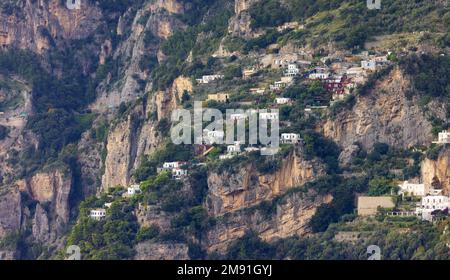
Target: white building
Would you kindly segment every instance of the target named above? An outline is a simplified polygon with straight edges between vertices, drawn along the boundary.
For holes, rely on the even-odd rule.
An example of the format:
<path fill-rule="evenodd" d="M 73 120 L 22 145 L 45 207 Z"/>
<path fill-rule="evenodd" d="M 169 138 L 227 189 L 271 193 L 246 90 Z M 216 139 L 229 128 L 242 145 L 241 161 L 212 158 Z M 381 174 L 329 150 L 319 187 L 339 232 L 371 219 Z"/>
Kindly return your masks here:
<path fill-rule="evenodd" d="M 219 79 L 221 79 L 225 76 L 221 75 L 205 75 L 200 79 L 196 79 L 197 82 L 201 84 L 207 84 L 212 81 Z"/>
<path fill-rule="evenodd" d="M 221 144 L 223 141 L 225 135 L 224 131 L 211 131 L 207 129 L 204 129 L 203 132 L 203 142 L 206 144 L 212 145 L 213 144 Z"/>
<path fill-rule="evenodd" d="M 102 208 L 97 208 L 99 209 L 94 209 L 90 211 L 90 217 L 96 220 L 101 220 L 105 218 L 106 216 L 106 210 Z"/>
<path fill-rule="evenodd" d="M 260 113 L 259 116 L 260 119 L 269 120 L 275 120 L 279 119 L 279 114 L 277 113 L 270 113 L 266 112 L 264 113 Z"/>
<path fill-rule="evenodd" d="M 169 170 L 170 170 L 174 169 L 179 168 L 187 163 L 179 161 L 178 161 L 174 162 L 164 162 L 163 164 L 163 168 Z"/>
<path fill-rule="evenodd" d="M 441 131 L 443 132 L 438 133 L 438 141 L 435 143 L 442 144 L 446 144 L 450 143 L 450 132 L 446 131 Z"/>
<path fill-rule="evenodd" d="M 227 148 L 227 153 L 230 154 L 239 154 L 241 152 L 241 148 L 240 143 L 239 141 L 235 141 L 233 145 L 228 145 Z"/>
<path fill-rule="evenodd" d="M 277 81 L 273 84 L 275 85 L 270 85 L 270 90 L 280 90 L 287 86 L 287 84 L 285 82 L 281 81 Z"/>
<path fill-rule="evenodd" d="M 188 175 L 188 171 L 185 169 L 174 168 L 171 172 L 172 172 L 172 176 L 177 180 L 179 180 L 187 176 Z"/>
<path fill-rule="evenodd" d="M 284 74 L 284 76 L 289 77 L 293 77 L 298 75 L 300 71 L 300 69 L 298 68 L 296 64 L 288 64 L 288 66 Z"/>
<path fill-rule="evenodd" d="M 353 67 L 348 69 L 347 69 L 346 73 L 348 77 L 353 78 L 360 77 L 365 75 L 365 70 L 361 67 Z"/>
<path fill-rule="evenodd" d="M 261 150 L 260 148 L 256 147 L 247 147 L 243 150 L 248 153 L 252 152 L 256 152 Z"/>
<path fill-rule="evenodd" d="M 303 25 L 298 22 L 287 22 L 282 25 L 277 27 L 277 31 L 280 32 L 282 32 L 286 30 L 290 30 L 295 29 L 297 30 L 304 29 L 304 25 Z"/>
<path fill-rule="evenodd" d="M 106 208 L 110 208 L 112 206 L 112 202 L 108 202 L 110 203 L 105 203 L 104 206 Z"/>
<path fill-rule="evenodd" d="M 248 115 L 247 117 L 247 114 L 243 113 L 234 113 L 236 114 L 231 114 L 230 117 L 231 120 L 235 121 L 239 120 L 243 120 L 247 119 Z"/>
<path fill-rule="evenodd" d="M 431 221 L 432 219 L 432 212 L 436 211 L 437 210 L 442 210 L 449 209 L 450 207 L 450 198 L 446 196 L 440 195 L 430 195 L 422 198 L 422 200 L 420 204 L 416 209 L 416 213 L 422 215 L 422 219 L 425 220 Z"/>
<path fill-rule="evenodd" d="M 407 181 L 402 182 L 404 183 L 397 185 L 400 187 L 399 194 L 400 195 L 408 195 L 421 196 L 425 196 L 426 194 L 425 184 L 418 184 L 410 183 Z"/>
<path fill-rule="evenodd" d="M 249 89 L 250 94 L 261 95 L 263 95 L 265 93 L 265 89 L 263 88 L 253 88 Z"/>
<path fill-rule="evenodd" d="M 277 81 L 273 84 L 275 85 L 270 85 L 270 90 L 279 90 L 288 86 L 293 82 L 293 78 L 291 77 L 282 77 L 280 81 Z"/>
<path fill-rule="evenodd" d="M 281 143 L 284 144 L 298 144 L 301 140 L 300 136 L 299 134 L 291 133 L 282 133 L 281 136 Z"/>
<path fill-rule="evenodd" d="M 276 104 L 281 105 L 289 104 L 291 103 L 291 99 L 289 98 L 285 98 L 279 97 L 281 98 L 275 98 L 275 100 Z"/>
<path fill-rule="evenodd" d="M 228 159 L 230 159 L 237 155 L 239 155 L 241 152 L 241 146 L 239 141 L 235 141 L 233 145 L 228 145 L 227 148 L 227 153 L 219 156 L 219 159 L 223 160 Z"/>
<path fill-rule="evenodd" d="M 330 75 L 329 73 L 313 73 L 309 74 L 308 78 L 312 80 L 323 79 L 328 79 Z"/>
<path fill-rule="evenodd" d="M 361 67 L 365 70 L 370 70 L 375 71 L 376 69 L 376 61 L 374 60 L 364 60 L 362 61 L 361 62 Z"/>
<path fill-rule="evenodd" d="M 132 196 L 136 194 L 141 193 L 140 185 L 131 185 L 131 186 L 127 188 L 127 194 L 130 196 Z"/>
<path fill-rule="evenodd" d="M 219 155 L 219 159 L 222 160 L 230 159 L 234 157 L 236 155 L 232 154 L 222 154 L 224 155 Z"/>

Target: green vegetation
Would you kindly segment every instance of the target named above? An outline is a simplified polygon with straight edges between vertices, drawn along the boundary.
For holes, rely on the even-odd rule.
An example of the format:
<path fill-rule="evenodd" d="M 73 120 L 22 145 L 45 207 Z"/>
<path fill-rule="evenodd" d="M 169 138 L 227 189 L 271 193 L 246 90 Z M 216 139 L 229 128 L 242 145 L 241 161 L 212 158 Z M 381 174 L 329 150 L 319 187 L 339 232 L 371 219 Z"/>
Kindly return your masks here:
<path fill-rule="evenodd" d="M 163 162 L 184 161 L 188 161 L 192 159 L 193 155 L 192 146 L 186 145 L 176 145 L 170 142 L 171 143 L 167 143 L 163 149 L 157 151 L 150 156 L 145 156 L 141 159 L 141 163 L 134 173 L 135 180 L 139 182 L 143 181 L 152 176 L 156 174 L 156 168 L 161 166 Z"/>
<path fill-rule="evenodd" d="M 407 150 L 406 151 L 391 149 L 386 143 L 375 143 L 373 150 L 368 153 L 360 148 L 358 150 L 356 155 L 352 161 L 352 166 L 349 168 L 354 172 L 366 172 L 369 178 L 382 177 L 389 179 L 405 180 L 416 177 L 420 175 L 420 164 L 423 159 L 423 155 L 419 152 L 415 152 Z M 410 162 L 411 158 L 413 160 L 412 165 Z"/>
<path fill-rule="evenodd" d="M 106 219 L 99 221 L 94 220 L 88 216 L 91 208 L 103 207 L 104 199 L 93 198 L 83 201 L 80 205 L 80 213 L 78 222 L 72 229 L 67 240 L 67 244 L 80 246 L 82 259 L 106 260 L 111 259 L 131 259 L 134 255 L 134 246 L 139 227 L 133 212 L 134 208 L 133 201 L 116 200 L 108 210 Z M 141 238 L 144 233 L 141 232 Z"/>
<path fill-rule="evenodd" d="M 182 186 L 181 182 L 171 179 L 171 174 L 167 172 L 163 172 L 159 174 L 151 177 L 147 180 L 142 182 L 141 185 L 144 192 L 142 196 L 142 201 L 147 204 L 152 205 L 159 204 L 162 210 L 169 212 L 173 212 L 178 211 L 189 201 L 185 200 L 180 200 L 179 196 Z"/>
<path fill-rule="evenodd" d="M 136 237 L 136 241 L 139 242 L 141 242 L 154 239 L 155 238 L 159 235 L 160 231 L 160 230 L 156 225 L 152 225 L 148 227 L 141 227 L 138 232 Z"/>
<path fill-rule="evenodd" d="M 0 73 L 6 75 L 15 74 L 20 76 L 27 80 L 31 85 L 32 89 L 32 99 L 36 113 L 28 119 L 27 127 L 39 136 L 41 140 L 39 150 L 31 151 L 26 157 L 31 161 L 39 161 L 43 163 L 49 158 L 57 158 L 58 154 L 65 145 L 76 142 L 80 137 L 82 132 L 89 128 L 92 120 L 92 115 L 85 115 L 77 112 L 81 112 L 86 104 L 87 104 L 95 97 L 94 88 L 90 86 L 89 77 L 85 76 L 79 72 L 78 65 L 75 60 L 73 50 L 69 49 L 64 53 L 59 53 L 54 55 L 54 62 L 65 59 L 65 68 L 61 79 L 56 79 L 41 67 L 38 56 L 29 52 L 12 50 L 0 53 Z"/>
<path fill-rule="evenodd" d="M 407 228 L 400 222 L 378 222 L 374 221 L 364 222 L 357 222 L 352 226 L 341 223 L 329 227 L 327 231 L 307 238 L 296 236 L 279 240 L 271 244 L 263 241 L 254 233 L 249 232 L 230 246 L 226 255 L 222 256 L 213 255 L 209 258 L 240 259 L 275 259 L 324 260 L 367 260 L 369 256 L 367 249 L 369 245 L 376 244 L 380 247 L 382 260 L 449 260 L 448 249 L 446 245 L 447 239 L 441 234 L 443 229 L 449 225 L 444 222 L 436 225 L 414 221 L 407 223 Z M 339 242 L 333 237 L 340 231 L 348 231 L 359 232 L 360 238 L 355 242 Z"/>
<path fill-rule="evenodd" d="M 412 75 L 414 77 L 413 82 L 415 89 L 422 95 L 429 96 L 434 98 L 438 97 L 450 99 L 450 74 L 448 70 L 450 67 L 450 58 L 447 56 L 434 56 L 426 54 L 420 56 L 414 55 L 408 56 L 400 60 L 400 65 L 408 75 Z"/>
<path fill-rule="evenodd" d="M 233 260 L 247 260 L 245 259 L 254 260 L 266 260 L 273 259 L 276 251 L 273 246 L 261 240 L 258 235 L 253 232 L 247 232 L 244 236 L 235 242 L 231 245 L 227 252 L 226 258 Z"/>
<path fill-rule="evenodd" d="M 339 172 L 339 167 L 338 158 L 340 153 L 340 149 L 334 142 L 311 130 L 306 130 L 303 135 L 303 139 L 305 143 L 305 153 L 309 158 L 316 157 L 323 159 L 327 166 L 327 174 L 333 174 Z"/>
<path fill-rule="evenodd" d="M 369 181 L 369 190 L 368 194 L 371 196 L 377 196 L 388 195 L 395 192 L 398 188 L 393 181 L 382 177 L 375 177 L 375 178 Z"/>
<path fill-rule="evenodd" d="M 280 25 L 285 22 L 294 21 L 305 23 L 309 41 L 316 45 L 320 43 L 325 43 L 331 40 L 337 42 L 341 47 L 350 48 L 357 46 L 363 47 L 364 43 L 372 36 L 404 32 L 415 32 L 429 30 L 433 32 L 445 32 L 447 27 L 441 19 L 450 17 L 450 13 L 433 2 L 422 0 L 405 2 L 400 0 L 388 0 L 384 1 L 380 10 L 368 10 L 365 1 L 349 0 L 290 0 L 284 1 L 271 0 L 267 1 L 261 1 L 251 7 L 250 12 L 252 19 L 252 26 L 256 28 L 263 27 L 272 27 Z M 300 42 L 306 38 L 301 35 Z M 420 16 L 423 20 L 417 21 Z M 292 30 L 292 34 L 298 33 Z"/>
<path fill-rule="evenodd" d="M 333 197 L 332 203 L 321 205 L 311 219 L 309 223 L 313 232 L 321 232 L 326 230 L 330 224 L 338 222 L 344 215 L 352 213 L 355 207 L 354 200 L 355 202 L 355 193 L 359 193 L 366 190 L 367 183 L 367 179 L 363 177 L 361 178 L 351 178 L 343 180 L 343 178 L 336 176 L 327 176 L 308 184 L 307 187 L 314 189 L 320 194 L 331 194 Z"/>
<path fill-rule="evenodd" d="M 231 16 L 231 5 L 226 5 L 228 1 L 220 1 L 212 0 L 196 2 L 199 0 L 192 0 L 191 11 L 182 15 L 192 15 L 198 13 L 198 17 L 188 18 L 182 18 L 189 22 L 193 21 L 197 24 L 192 24 L 185 30 L 176 31 L 170 38 L 162 43 L 161 49 L 167 58 L 163 64 L 157 66 L 152 73 L 152 78 L 154 82 L 154 89 L 164 89 L 168 87 L 174 79 L 180 75 L 190 76 L 204 68 L 203 64 L 198 61 L 199 56 L 207 56 L 213 52 L 218 46 L 219 41 L 226 33 L 228 24 L 228 20 Z M 208 10 L 214 4 L 215 13 L 207 16 L 203 22 L 197 22 L 203 17 L 199 16 Z M 195 62 L 190 67 L 186 60 L 191 51 Z M 197 40 L 198 36 L 206 37 L 198 42 Z"/>

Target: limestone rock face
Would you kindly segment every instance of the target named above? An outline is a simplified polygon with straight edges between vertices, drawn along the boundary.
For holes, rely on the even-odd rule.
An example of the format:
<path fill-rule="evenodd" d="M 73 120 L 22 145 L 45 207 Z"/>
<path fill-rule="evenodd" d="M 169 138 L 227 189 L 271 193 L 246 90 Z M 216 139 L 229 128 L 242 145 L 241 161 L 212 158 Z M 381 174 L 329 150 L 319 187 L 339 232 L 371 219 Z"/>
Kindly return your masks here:
<path fill-rule="evenodd" d="M 70 203 L 69 198 L 73 183 L 72 181 L 71 174 L 64 174 L 64 172 L 60 170 L 54 170 L 52 171 L 39 173 L 33 176 L 30 180 L 26 182 L 28 191 L 32 198 L 38 202 L 36 206 L 34 219 L 33 220 L 33 233 L 37 234 L 35 237 L 39 240 L 47 240 L 54 241 L 62 235 L 66 231 L 70 216 Z M 47 205 L 47 210 L 44 209 L 43 205 Z"/>
<path fill-rule="evenodd" d="M 224 213 L 251 206 L 265 200 L 269 200 L 280 194 L 284 193 L 291 188 L 302 185 L 307 182 L 323 174 L 323 167 L 317 160 L 308 161 L 293 152 L 283 161 L 279 170 L 271 174 L 260 174 L 252 164 L 239 169 L 231 174 L 227 172 L 222 174 L 212 173 L 208 174 L 208 182 L 209 190 L 206 205 L 209 213 L 214 216 L 222 215 Z"/>
<path fill-rule="evenodd" d="M 104 143 L 99 143 L 94 139 L 92 139 L 90 131 L 83 133 L 82 137 L 78 145 L 78 149 L 79 153 L 78 160 L 80 167 L 81 174 L 82 192 L 82 196 L 87 197 L 93 195 L 96 193 L 99 182 L 101 182 L 102 170 L 103 165 L 101 152 L 104 148 Z"/>
<path fill-rule="evenodd" d="M 349 146 L 344 148 L 342 152 L 340 154 L 338 160 L 339 160 L 339 164 L 344 167 L 348 167 L 351 163 L 351 161 L 357 154 L 359 150 L 359 147 L 356 145 L 351 145 Z"/>
<path fill-rule="evenodd" d="M 251 6 L 252 5 L 260 1 L 258 0 L 236 0 L 235 3 L 235 14 L 237 15 L 243 12 L 244 11 L 248 10 Z"/>
<path fill-rule="evenodd" d="M 261 0 L 235 0 L 235 14 L 230 21 L 229 27 L 228 29 L 229 33 L 235 36 L 246 38 L 250 38 L 256 35 L 252 30 L 251 25 L 251 17 L 248 10 L 252 5 L 260 1 Z"/>
<path fill-rule="evenodd" d="M 395 147 L 405 149 L 414 145 L 428 144 L 434 139 L 431 132 L 432 126 L 424 114 L 422 109 L 417 105 L 419 101 L 414 98 L 410 100 L 404 95 L 410 87 L 410 83 L 409 79 L 405 77 L 399 68 L 395 68 L 389 75 L 376 83 L 375 88 L 366 95 L 356 97 L 357 101 L 351 110 L 338 113 L 336 116 L 331 116 L 321 125 L 324 135 L 332 139 L 342 147 L 347 147 L 358 141 L 364 149 L 370 149 L 375 142 L 383 142 Z"/>
<path fill-rule="evenodd" d="M 434 162 L 434 160 L 426 159 L 422 162 L 421 169 L 421 173 L 423 182 L 428 188 L 432 185 L 433 181 L 437 182 L 443 190 L 444 194 L 449 195 L 450 193 L 450 147 L 445 147 L 440 153 L 438 157 Z"/>
<path fill-rule="evenodd" d="M 20 230 L 24 230 L 28 223 L 31 225 L 32 238 L 36 241 L 43 242 L 49 245 L 53 245 L 60 246 L 61 237 L 66 233 L 70 215 L 70 194 L 72 187 L 72 179 L 70 173 L 66 174 L 63 170 L 54 169 L 49 171 L 38 173 L 28 179 L 18 181 L 5 189 L 3 195 L 0 195 L 0 239 L 6 235 L 16 233 Z"/>
<path fill-rule="evenodd" d="M 189 260 L 188 251 L 188 246 L 185 244 L 170 244 L 158 243 L 144 242 L 136 245 L 136 252 L 135 260 Z"/>
<path fill-rule="evenodd" d="M 174 0 L 157 0 L 152 2 L 149 7 L 150 11 L 154 12 L 158 10 L 164 10 L 171 14 L 178 14 L 183 13 L 185 9 L 183 4 L 178 1 Z"/>
<path fill-rule="evenodd" d="M 46 211 L 44 210 L 40 204 L 37 204 L 35 211 L 35 216 L 33 220 L 32 231 L 34 237 L 38 240 L 42 242 L 44 242 L 48 241 L 48 236 L 50 233 L 49 221 L 47 215 Z"/>
<path fill-rule="evenodd" d="M 102 186 L 106 189 L 119 185 L 122 186 L 127 186 L 129 182 L 133 162 L 136 155 L 133 151 L 135 151 L 134 141 L 136 137 L 136 132 L 133 126 L 133 121 L 130 115 L 127 120 L 117 125 L 108 136 L 108 142 L 106 147 L 108 152 L 105 162 L 105 171 L 102 182 Z"/>
<path fill-rule="evenodd" d="M 179 99 L 180 101 L 182 97 L 184 93 L 185 92 L 192 93 L 193 91 L 193 85 L 190 79 L 186 77 L 182 76 L 181 76 L 174 80 L 172 88 L 173 95 Z"/>
<path fill-rule="evenodd" d="M 65 4 L 65 1 L 57 0 L 46 1 L 42 0 L 35 1 L 31 0 L 22 1 L 20 10 L 21 14 L 2 15 L 0 18 L 0 45 L 7 46 L 11 45 L 18 48 L 32 50 L 36 52 L 41 53 L 48 49 L 53 43 L 66 39 L 81 39 L 85 38 L 94 31 L 99 24 L 102 15 L 100 9 L 88 1 L 82 1 L 81 9 L 68 9 Z"/>
<path fill-rule="evenodd" d="M 223 253 L 233 241 L 243 236 L 247 231 L 251 230 L 255 232 L 265 241 L 273 241 L 279 238 L 283 238 L 295 235 L 304 235 L 310 232 L 308 225 L 309 221 L 314 214 L 319 206 L 332 200 L 332 196 L 322 196 L 316 195 L 312 192 L 302 193 L 298 192 L 289 195 L 283 198 L 270 210 L 262 210 L 259 208 L 252 208 L 239 210 L 219 218 L 216 224 L 207 234 L 207 249 L 209 253 L 216 252 Z"/>
<path fill-rule="evenodd" d="M 184 77 L 180 77 L 175 80 L 170 88 L 164 91 L 159 91 L 148 98 L 148 102 L 144 102 L 134 107 L 126 120 L 122 120 L 110 130 L 108 137 L 106 149 L 107 155 L 105 162 L 105 172 L 102 178 L 102 188 L 107 189 L 118 185 L 125 186 L 131 182 L 133 172 L 139 165 L 141 160 L 141 156 L 150 154 L 157 147 L 162 144 L 162 137 L 161 132 L 157 130 L 157 126 L 158 122 L 165 118 L 170 120 L 172 111 L 176 109 L 178 102 L 185 91 L 192 92 L 192 82 L 188 79 Z"/>
<path fill-rule="evenodd" d="M 17 232 L 21 227 L 22 208 L 21 207 L 21 196 L 19 190 L 16 188 L 10 188 L 1 190 L 0 197 L 0 239 L 11 233 Z"/>

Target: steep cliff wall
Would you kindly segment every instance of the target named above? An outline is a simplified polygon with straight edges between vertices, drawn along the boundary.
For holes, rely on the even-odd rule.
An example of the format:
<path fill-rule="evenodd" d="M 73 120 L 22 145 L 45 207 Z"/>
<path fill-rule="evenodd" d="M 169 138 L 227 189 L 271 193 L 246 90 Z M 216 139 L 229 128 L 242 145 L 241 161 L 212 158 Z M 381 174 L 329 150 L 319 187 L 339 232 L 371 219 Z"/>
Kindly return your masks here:
<path fill-rule="evenodd" d="M 26 49 L 41 53 L 48 49 L 52 44 L 60 42 L 67 39 L 80 39 L 85 38 L 95 30 L 100 23 L 101 15 L 99 8 L 87 1 L 82 1 L 81 9 L 69 9 L 64 5 L 65 1 L 57 0 L 46 1 L 42 0 L 34 1 L 30 0 L 20 1 L 20 14 L 4 15 L 0 16 L 0 46 L 13 46 L 17 48 Z"/>
<path fill-rule="evenodd" d="M 427 187 L 430 187 L 434 181 L 440 184 L 441 187 L 443 188 L 444 194 L 449 195 L 450 193 L 450 147 L 445 147 L 439 154 L 437 160 L 426 159 L 422 162 L 421 169 L 421 174 L 423 182 Z"/>
<path fill-rule="evenodd" d="M 294 192 L 283 197 L 270 205 L 270 209 L 266 209 L 262 207 L 253 207 L 233 212 L 217 218 L 215 226 L 207 232 L 207 237 L 204 243 L 209 253 L 216 252 L 223 253 L 233 241 L 243 236 L 247 231 L 251 230 L 257 233 L 263 240 L 270 241 L 295 235 L 304 235 L 310 232 L 308 225 L 309 221 L 316 211 L 317 207 L 332 200 L 332 196 L 320 196 L 311 191 L 306 192 Z"/>
<path fill-rule="evenodd" d="M 130 115 L 126 121 L 120 123 L 114 127 L 108 136 L 107 145 L 107 155 L 105 163 L 105 172 L 103 176 L 102 183 L 103 189 L 106 189 L 120 185 L 121 186 L 127 186 L 130 180 L 132 164 L 136 156 L 135 151 L 136 128 L 133 124 L 135 121 Z"/>
<path fill-rule="evenodd" d="M 158 121 L 160 121 L 164 118 L 170 119 L 172 111 L 177 108 L 178 100 L 180 100 L 185 91 L 192 92 L 192 84 L 190 80 L 184 77 L 180 77 L 175 80 L 170 88 L 164 91 L 159 91 L 148 97 L 147 101 L 137 104 L 128 114 L 128 118 L 120 122 L 110 130 L 108 137 L 106 149 L 107 155 L 105 162 L 105 171 L 102 181 L 102 188 L 105 189 L 118 185 L 126 186 L 130 183 L 132 172 L 140 163 L 141 155 L 148 155 L 163 142 L 161 134 L 157 128 Z M 156 112 L 156 118 L 152 117 Z"/>
<path fill-rule="evenodd" d="M 334 116 L 330 116 L 321 126 L 324 135 L 332 139 L 342 147 L 347 147 L 356 142 L 360 142 L 365 149 L 370 149 L 375 142 L 383 142 L 398 148 L 407 148 L 414 145 L 428 145 L 433 140 L 433 136 L 431 132 L 432 126 L 418 104 L 417 97 L 413 97 L 410 101 L 405 95 L 411 85 L 409 80 L 402 72 L 399 68 L 395 68 L 390 74 L 377 81 L 374 88 L 365 95 L 356 97 L 356 103 L 351 110 L 341 112 Z"/>
<path fill-rule="evenodd" d="M 251 17 L 248 10 L 252 5 L 260 1 L 261 0 L 235 0 L 235 14 L 230 21 L 228 30 L 231 35 L 239 37 L 248 38 L 254 37 L 256 34 L 252 31 L 251 24 Z"/>
<path fill-rule="evenodd" d="M 127 36 L 117 47 L 112 55 L 113 58 L 120 61 L 122 65 L 120 71 L 120 79 L 116 80 L 106 79 L 99 89 L 98 96 L 95 102 L 89 106 L 97 112 L 106 112 L 112 108 L 116 108 L 123 102 L 127 103 L 136 100 L 137 98 L 145 96 L 145 93 L 151 91 L 151 83 L 146 84 L 145 80 L 148 78 L 148 73 L 140 69 L 140 64 L 143 59 L 148 59 L 149 56 L 156 56 L 160 52 L 160 42 L 156 41 L 151 43 L 146 42 L 146 38 L 149 34 L 162 40 L 167 39 L 175 30 L 184 28 L 184 24 L 179 20 L 177 16 L 184 11 L 184 6 L 178 1 L 172 0 L 170 1 L 155 1 L 145 5 L 134 14 L 126 13 L 120 19 L 118 25 L 118 33 Z M 128 27 L 126 18 L 129 18 L 130 22 Z M 129 32 L 124 32 L 127 27 L 131 31 Z"/>
<path fill-rule="evenodd" d="M 37 202 L 34 212 L 34 217 L 30 217 L 32 220 L 32 229 L 34 238 L 39 241 L 48 242 L 54 242 L 65 233 L 70 217 L 70 203 L 69 198 L 73 182 L 70 174 L 62 170 L 52 170 L 54 171 L 42 172 L 37 174 L 25 182 L 25 187 L 31 198 Z"/>
<path fill-rule="evenodd" d="M 27 120 L 20 115 L 25 113 L 31 116 L 33 113 L 31 98 L 31 90 L 30 85 L 16 77 L 9 77 L 0 75 L 0 84 L 3 84 L 0 90 L 0 125 L 6 127 L 8 132 L 6 137 L 0 140 L 0 186 L 11 184 L 16 176 L 21 172 L 23 168 L 14 164 L 12 159 L 15 157 L 15 151 L 19 151 L 28 145 L 37 146 L 37 138 L 31 133 L 25 130 Z"/>
<path fill-rule="evenodd" d="M 21 197 L 18 188 L 8 188 L 6 189 L 2 189 L 0 195 L 0 239 L 5 237 L 8 233 L 13 233 L 20 230 L 21 226 L 22 211 L 21 206 Z"/>
<path fill-rule="evenodd" d="M 19 232 L 31 242 L 44 243 L 49 246 L 61 246 L 61 238 L 66 232 L 70 216 L 70 195 L 72 188 L 72 181 L 71 174 L 59 169 L 52 170 L 38 173 L 30 178 L 18 181 L 14 184 L 5 189 L 1 189 L 3 193 L 0 197 L 0 239 L 9 234 L 18 234 Z M 24 234 L 28 230 L 30 234 Z"/>
<path fill-rule="evenodd" d="M 283 159 L 280 168 L 272 174 L 260 174 L 256 169 L 254 165 L 250 164 L 230 174 L 226 172 L 222 174 L 212 173 L 208 174 L 208 183 L 209 189 L 206 204 L 209 213 L 214 216 L 222 215 L 224 213 L 251 206 L 265 200 L 269 200 L 276 196 L 285 192 L 293 187 L 300 186 L 307 182 L 312 180 L 324 172 L 323 166 L 317 160 L 308 161 L 296 152 L 292 152 L 287 158 Z"/>

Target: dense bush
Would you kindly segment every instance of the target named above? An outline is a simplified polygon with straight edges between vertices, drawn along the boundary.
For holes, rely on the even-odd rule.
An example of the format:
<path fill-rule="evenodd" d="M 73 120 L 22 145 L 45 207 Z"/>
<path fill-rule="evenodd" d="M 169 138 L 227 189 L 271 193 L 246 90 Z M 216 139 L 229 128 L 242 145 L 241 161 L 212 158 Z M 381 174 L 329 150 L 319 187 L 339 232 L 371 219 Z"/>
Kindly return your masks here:
<path fill-rule="evenodd" d="M 78 222 L 72 229 L 68 237 L 67 244 L 80 246 L 82 259 L 94 259 L 98 260 L 117 259 L 129 259 L 133 257 L 135 253 L 133 247 L 135 243 L 139 226 L 133 213 L 134 207 L 131 202 L 121 201 L 114 202 L 107 212 L 107 219 L 100 221 L 92 220 L 88 215 L 91 208 L 101 206 L 103 202 L 94 198 L 84 201 L 80 206 L 80 217 Z"/>
<path fill-rule="evenodd" d="M 243 237 L 239 239 L 230 246 L 227 253 L 226 258 L 234 260 L 264 260 L 273 259 L 275 252 L 275 247 L 261 240 L 256 233 L 252 232 L 247 232 Z"/>
<path fill-rule="evenodd" d="M 369 181 L 369 193 L 367 193 L 371 196 L 378 196 L 387 195 L 391 194 L 391 192 L 395 191 L 397 188 L 394 182 L 391 180 L 381 177 L 375 177 L 375 178 Z"/>
<path fill-rule="evenodd" d="M 8 128 L 4 126 L 0 125 L 0 140 L 4 140 L 8 135 Z"/>
<path fill-rule="evenodd" d="M 31 85 L 32 89 L 32 101 L 36 114 L 28 119 L 27 127 L 40 137 L 40 145 L 36 156 L 40 157 L 44 160 L 49 157 L 56 157 L 57 155 L 64 146 L 78 140 L 82 132 L 90 127 L 91 115 L 82 115 L 81 113 L 86 105 L 95 97 L 94 89 L 99 81 L 91 78 L 80 73 L 78 62 L 75 61 L 73 50 L 70 47 L 64 52 L 54 54 L 51 61 L 55 63 L 64 60 L 64 70 L 60 79 L 54 77 L 41 67 L 38 56 L 32 53 L 25 51 L 12 50 L 0 53 L 0 73 L 5 74 L 15 74 L 20 76 L 27 80 Z M 104 76 L 107 71 L 98 72 L 99 76 Z"/>
<path fill-rule="evenodd" d="M 276 0 L 269 0 L 267 1 L 262 1 L 252 6 L 250 10 L 250 14 L 252 18 L 252 25 L 251 23 L 252 28 L 267 27 L 267 26 L 274 27 L 278 26 L 288 21 L 292 18 L 290 9 L 289 10 L 278 1 Z"/>
<path fill-rule="evenodd" d="M 366 191 L 367 187 L 367 178 L 363 177 L 357 178 L 358 177 L 346 178 L 345 181 L 342 177 L 335 175 L 330 176 L 326 176 L 309 183 L 304 187 L 313 189 L 323 195 L 330 194 L 334 197 L 331 203 L 320 206 L 315 214 L 310 221 L 310 226 L 314 232 L 320 232 L 326 230 L 330 224 L 338 221 L 343 215 L 352 213 L 355 207 L 354 201 L 355 193 L 361 193 Z"/>
<path fill-rule="evenodd" d="M 400 66 L 404 69 L 407 74 L 414 76 L 413 82 L 414 86 L 420 94 L 432 97 L 441 97 L 450 98 L 450 86 L 449 88 L 450 80 L 450 58 L 447 56 L 434 56 L 426 54 L 420 56 L 412 55 L 400 60 Z"/>
<path fill-rule="evenodd" d="M 163 162 L 170 161 L 188 161 L 193 158 L 193 154 L 192 147 L 187 145 L 176 145 L 170 142 L 166 144 L 164 148 L 153 153 L 151 157 L 145 156 L 142 157 L 141 162 L 139 166 L 134 173 L 134 176 L 137 182 L 143 181 L 156 174 L 156 168 L 161 166 Z"/>
<path fill-rule="evenodd" d="M 339 147 L 331 140 L 325 138 L 321 135 L 311 130 L 307 130 L 303 135 L 303 139 L 305 143 L 305 151 L 308 157 L 312 157 L 316 156 L 324 160 L 327 165 L 327 171 L 330 175 L 339 171 L 339 166 L 338 159 L 340 152 Z"/>
<path fill-rule="evenodd" d="M 139 242 L 150 240 L 157 237 L 159 235 L 160 231 L 159 227 L 155 225 L 152 225 L 148 227 L 141 227 L 137 233 L 136 237 L 136 241 Z"/>

